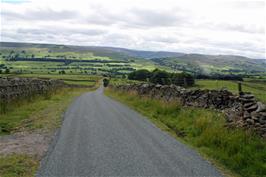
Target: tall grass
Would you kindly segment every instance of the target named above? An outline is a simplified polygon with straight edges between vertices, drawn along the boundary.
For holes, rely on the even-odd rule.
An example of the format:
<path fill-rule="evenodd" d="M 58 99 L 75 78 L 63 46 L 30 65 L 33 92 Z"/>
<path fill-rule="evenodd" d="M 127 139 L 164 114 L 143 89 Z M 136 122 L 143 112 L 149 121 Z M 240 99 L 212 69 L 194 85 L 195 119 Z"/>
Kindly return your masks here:
<path fill-rule="evenodd" d="M 197 108 L 193 108 L 183 107 L 174 102 L 170 103 L 163 102 L 165 101 L 148 98 L 139 97 L 134 93 L 127 93 L 114 91 L 109 89 L 110 90 L 106 90 L 106 94 L 130 106 L 143 114 L 149 118 L 154 122 L 158 122 L 163 124 L 176 133 L 176 135 L 187 143 L 197 148 L 202 153 L 212 159 L 219 164 L 229 169 L 234 173 L 247 177 L 264 176 L 266 175 L 266 142 L 256 135 L 251 132 L 246 132 L 243 130 L 236 128 L 227 128 L 225 125 L 225 120 L 223 114 L 216 111 Z"/>
<path fill-rule="evenodd" d="M 31 94 L 25 96 L 21 96 L 11 100 L 7 99 L 1 99 L 0 102 L 0 117 L 1 115 L 1 114 L 5 114 L 15 109 L 21 105 L 26 104 L 29 102 L 32 102 L 33 100 L 40 99 L 50 99 L 52 95 L 56 94 L 58 91 L 58 89 L 54 89 L 50 90 L 46 90 L 42 92 L 42 94 L 34 92 Z"/>
<path fill-rule="evenodd" d="M 75 97 L 83 93 L 92 89 L 93 88 L 63 88 L 51 93 L 48 97 L 44 95 L 39 95 L 31 98 L 30 100 L 26 99 L 21 99 L 15 102 L 11 105 L 6 113 L 0 115 L 0 135 L 7 134 L 24 129 L 29 130 L 42 128 L 47 129 L 52 129 L 56 128 L 60 125 L 61 121 L 61 113 L 66 109 L 68 105 L 73 99 Z"/>

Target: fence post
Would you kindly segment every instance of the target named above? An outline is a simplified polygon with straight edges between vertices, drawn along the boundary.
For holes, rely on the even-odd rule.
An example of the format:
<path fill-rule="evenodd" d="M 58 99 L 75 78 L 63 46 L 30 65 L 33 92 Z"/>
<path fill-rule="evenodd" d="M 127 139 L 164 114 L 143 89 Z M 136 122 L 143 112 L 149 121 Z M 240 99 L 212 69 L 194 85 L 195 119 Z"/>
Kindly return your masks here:
<path fill-rule="evenodd" d="M 184 87 L 187 87 L 187 80 L 188 79 L 184 78 Z"/>
<path fill-rule="evenodd" d="M 239 95 L 242 95 L 243 94 L 242 89 L 242 83 L 240 82 L 238 82 L 238 89 Z"/>

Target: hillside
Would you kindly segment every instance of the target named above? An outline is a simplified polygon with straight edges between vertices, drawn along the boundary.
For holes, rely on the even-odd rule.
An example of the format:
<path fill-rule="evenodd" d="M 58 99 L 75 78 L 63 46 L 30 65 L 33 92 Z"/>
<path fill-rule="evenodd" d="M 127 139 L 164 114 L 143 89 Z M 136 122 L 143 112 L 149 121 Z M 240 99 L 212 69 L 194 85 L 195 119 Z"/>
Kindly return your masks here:
<path fill-rule="evenodd" d="M 90 52 L 94 54 L 96 56 L 109 57 L 115 59 L 127 59 L 131 57 L 134 58 L 150 59 L 154 58 L 169 57 L 178 57 L 186 54 L 182 53 L 173 52 L 159 51 L 147 51 L 133 50 L 122 48 L 109 47 L 97 46 L 80 46 L 66 45 L 44 44 L 23 43 L 1 42 L 0 44 L 2 49 L 3 48 L 47 48 L 51 50 L 51 52 Z"/>
<path fill-rule="evenodd" d="M 122 75 L 130 72 L 136 69 L 147 69 L 151 70 L 157 68 L 178 72 L 184 71 L 196 74 L 209 74 L 213 73 L 228 74 L 236 74 L 259 75 L 257 76 L 265 75 L 266 71 L 266 60 L 258 59 L 251 59 L 243 56 L 221 55 L 186 54 L 175 52 L 153 51 L 142 51 L 111 47 L 89 46 L 78 46 L 66 45 L 44 44 L 20 43 L 4 42 L 0 42 L 0 70 L 10 69 L 13 72 L 25 73 L 29 72 L 38 73 L 57 73 L 63 70 L 70 73 L 79 73 L 102 74 L 109 73 Z"/>
<path fill-rule="evenodd" d="M 166 66 L 171 68 L 174 70 L 182 70 L 190 72 L 207 74 L 214 73 L 222 73 L 227 74 L 231 73 L 240 74 L 257 74 L 266 73 L 266 60 L 260 59 L 252 59 L 245 57 L 241 56 L 223 55 L 212 55 L 192 54 L 185 54 L 185 55 L 177 57 L 164 58 L 160 58 L 152 59 L 154 62 L 162 66 Z"/>
<path fill-rule="evenodd" d="M 123 75 L 133 71 L 133 70 L 146 68 L 151 70 L 156 68 L 154 62 L 152 61 L 130 56 L 125 53 L 116 51 L 109 47 L 94 47 L 72 46 L 65 45 L 43 44 L 17 43 L 10 43 L 2 42 L 0 50 L 0 70 L 5 73 L 6 69 L 13 73 L 34 73 L 57 74 L 63 71 L 70 74 L 102 74 Z"/>

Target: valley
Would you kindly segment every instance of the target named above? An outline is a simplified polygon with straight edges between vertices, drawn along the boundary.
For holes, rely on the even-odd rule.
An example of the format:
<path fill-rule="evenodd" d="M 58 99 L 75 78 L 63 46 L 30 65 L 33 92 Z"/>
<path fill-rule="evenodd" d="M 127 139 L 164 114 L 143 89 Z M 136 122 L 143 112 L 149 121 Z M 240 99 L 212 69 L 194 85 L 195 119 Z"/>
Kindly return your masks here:
<path fill-rule="evenodd" d="M 16 43 L 12 43 L 0 42 L 0 73 L 31 74 L 84 74 L 103 75 L 105 74 L 113 76 L 125 77 L 126 74 L 138 69 L 145 69 L 152 70 L 157 68 L 173 72 L 187 72 L 195 76 L 202 75 L 239 75 L 245 77 L 252 77 L 264 79 L 266 78 L 266 60 L 258 59 L 252 59 L 240 56 L 220 55 L 185 54 L 183 53 L 165 52 L 139 51 L 119 48 L 107 47 L 97 47 L 75 46 L 62 45 L 44 44 Z"/>
<path fill-rule="evenodd" d="M 0 160 L 7 163 L 0 163 L 0 176 L 42 176 L 50 173 L 64 175 L 71 173 L 79 174 L 82 169 L 86 167 L 86 174 L 93 175 L 92 167 L 87 168 L 92 159 L 86 152 L 96 153 L 93 158 L 98 159 L 95 174 L 116 174 L 115 167 L 123 167 L 117 163 L 121 157 L 125 161 L 124 156 L 127 152 L 126 148 L 132 142 L 136 141 L 133 149 L 144 149 L 149 146 L 149 152 L 142 153 L 134 152 L 137 156 L 129 156 L 133 168 L 121 168 L 122 174 L 137 173 L 138 169 L 142 169 L 144 174 L 155 174 L 210 175 L 214 174 L 220 176 L 257 176 L 265 173 L 264 161 L 265 139 L 265 110 L 263 106 L 266 102 L 266 65 L 265 60 L 252 59 L 240 56 L 218 55 L 188 54 L 175 52 L 141 51 L 110 47 L 93 47 L 45 44 L 13 43 L 1 42 L 0 51 L 0 109 L 0 145 L 4 150 L 0 152 Z M 134 163 L 135 157 L 153 156 L 158 161 L 165 148 L 169 150 L 174 147 L 184 149 L 184 151 L 174 151 L 162 161 L 171 165 L 162 166 L 172 170 L 158 172 L 154 169 L 163 167 L 157 164 L 145 166 L 154 163 L 148 158 L 143 159 L 143 164 L 140 168 L 138 163 Z M 229 109 L 231 105 L 234 113 L 242 106 L 246 106 L 254 112 L 242 114 L 232 121 L 227 114 L 219 109 L 224 106 Z M 53 153 L 47 156 L 49 163 L 45 166 L 41 166 L 44 154 L 52 144 L 52 139 L 62 138 Z M 171 158 L 180 154 L 184 157 L 188 156 L 196 159 L 187 161 L 191 164 L 184 169 L 175 169 L 181 164 Z M 241 83 L 242 91 L 251 99 L 246 103 L 240 103 L 238 83 Z M 71 162 L 81 158 L 83 162 L 79 167 L 71 163 L 64 163 L 66 158 L 71 158 Z M 163 142 L 158 137 L 165 136 L 164 132 L 170 135 L 168 141 L 173 141 L 174 145 Z M 194 162 L 199 163 L 209 170 L 198 170 Z M 101 164 L 111 167 L 108 171 L 101 172 Z M 189 98 L 184 106 L 178 98 Z M 99 148 L 104 143 L 108 144 L 109 149 Z M 119 159 L 109 158 L 110 151 Z M 59 130 L 63 132 L 59 137 L 53 135 Z M 61 86 L 53 88 L 51 83 L 57 83 Z M 84 148 L 83 144 L 92 146 L 89 150 Z M 75 155 L 68 156 L 73 150 L 78 151 Z M 119 146 L 125 147 L 121 151 L 116 152 Z M 121 141 L 126 135 L 130 141 Z M 251 158 L 255 164 L 247 164 Z M 157 143 L 150 141 L 151 135 Z M 63 149 L 65 143 L 72 144 Z M 186 151 L 191 147 L 193 148 L 189 154 Z M 62 163 L 52 159 L 60 158 Z M 205 161 L 210 161 L 212 165 L 208 165 Z M 117 136 L 109 136 L 111 132 Z M 103 89 L 102 82 L 107 87 Z M 142 129 L 144 125 L 150 128 Z M 58 164 L 60 169 L 54 168 Z M 12 99 L 12 94 L 17 97 Z M 194 152 L 200 152 L 199 156 Z M 92 138 L 89 142 L 87 137 Z M 99 157 L 101 153 L 105 155 Z"/>

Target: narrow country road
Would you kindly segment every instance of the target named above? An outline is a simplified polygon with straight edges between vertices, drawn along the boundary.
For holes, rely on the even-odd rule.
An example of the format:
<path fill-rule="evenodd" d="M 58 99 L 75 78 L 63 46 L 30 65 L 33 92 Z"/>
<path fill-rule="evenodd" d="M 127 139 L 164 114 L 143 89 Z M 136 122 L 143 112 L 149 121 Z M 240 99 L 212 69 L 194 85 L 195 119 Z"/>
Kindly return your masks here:
<path fill-rule="evenodd" d="M 177 141 L 166 133 L 157 128 L 145 118 L 136 112 L 124 105 L 103 95 L 103 87 L 94 92 L 87 93 L 81 96 L 74 101 L 65 114 L 64 121 L 59 134 L 46 156 L 42 161 L 41 166 L 36 176 L 66 177 L 71 176 L 75 177 L 106 176 L 198 176 L 221 176 L 221 174 L 208 162 L 203 159 L 194 151 L 190 148 Z"/>

